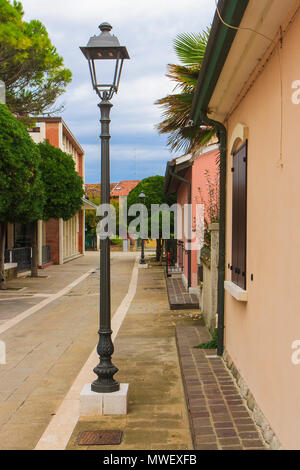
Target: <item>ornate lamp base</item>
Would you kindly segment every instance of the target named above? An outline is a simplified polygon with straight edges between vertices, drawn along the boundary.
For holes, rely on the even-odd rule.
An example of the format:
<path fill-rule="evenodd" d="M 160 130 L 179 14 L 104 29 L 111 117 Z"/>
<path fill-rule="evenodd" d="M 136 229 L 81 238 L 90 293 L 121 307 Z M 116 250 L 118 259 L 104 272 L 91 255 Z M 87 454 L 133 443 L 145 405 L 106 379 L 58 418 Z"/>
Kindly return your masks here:
<path fill-rule="evenodd" d="M 110 393 L 115 392 L 120 390 L 120 386 L 119 382 L 112 377 L 118 372 L 118 368 L 111 362 L 111 357 L 114 351 L 114 347 L 111 338 L 112 331 L 109 329 L 99 329 L 99 342 L 97 350 L 100 358 L 100 363 L 94 368 L 94 372 L 98 377 L 98 379 L 92 383 L 91 388 L 92 391 L 98 393 Z"/>
<path fill-rule="evenodd" d="M 120 383 L 117 381 L 113 380 L 113 383 L 105 385 L 106 384 L 101 383 L 97 380 L 92 383 L 91 388 L 92 391 L 98 393 L 112 393 L 120 390 Z"/>

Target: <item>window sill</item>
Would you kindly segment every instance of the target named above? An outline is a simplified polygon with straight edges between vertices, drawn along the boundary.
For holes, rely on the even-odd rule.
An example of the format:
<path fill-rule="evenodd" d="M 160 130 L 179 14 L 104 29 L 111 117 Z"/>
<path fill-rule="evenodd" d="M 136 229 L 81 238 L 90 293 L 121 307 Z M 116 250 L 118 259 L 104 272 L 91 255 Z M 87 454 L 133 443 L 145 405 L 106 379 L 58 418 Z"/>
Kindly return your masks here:
<path fill-rule="evenodd" d="M 224 286 L 226 291 L 230 293 L 237 301 L 243 302 L 247 302 L 248 300 L 248 292 L 242 289 L 231 281 L 225 281 Z"/>

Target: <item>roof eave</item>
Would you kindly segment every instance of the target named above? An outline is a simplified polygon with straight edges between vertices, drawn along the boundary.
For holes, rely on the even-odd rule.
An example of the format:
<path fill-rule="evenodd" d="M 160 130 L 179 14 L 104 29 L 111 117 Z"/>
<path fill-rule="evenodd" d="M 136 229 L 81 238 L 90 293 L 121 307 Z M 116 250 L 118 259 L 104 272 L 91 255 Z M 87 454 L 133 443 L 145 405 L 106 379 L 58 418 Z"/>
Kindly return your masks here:
<path fill-rule="evenodd" d="M 89 210 L 97 210 L 98 208 L 98 206 L 84 197 L 82 197 L 83 205 L 84 209 Z"/>
<path fill-rule="evenodd" d="M 207 113 L 209 103 L 233 43 L 237 30 L 224 25 L 216 11 L 204 59 L 201 68 L 193 101 L 191 111 L 191 118 L 195 125 L 201 125 L 202 113 Z M 219 0 L 218 4 L 218 8 L 221 16 L 226 23 L 238 28 L 248 6 L 249 0 Z"/>
<path fill-rule="evenodd" d="M 188 160 L 178 163 L 176 159 L 167 163 L 166 173 L 165 176 L 164 192 L 167 196 L 167 194 L 174 194 L 177 190 L 171 191 L 173 179 L 177 179 L 173 176 L 174 171 L 176 173 L 180 173 L 181 171 L 186 170 L 192 166 L 194 162 L 194 160 L 190 157 Z"/>
<path fill-rule="evenodd" d="M 171 169 L 174 169 L 175 165 L 176 165 L 174 161 L 171 161 L 167 163 L 167 164 L 165 176 L 164 189 L 164 194 L 167 195 L 169 194 L 169 189 L 172 178 L 171 173 Z"/>

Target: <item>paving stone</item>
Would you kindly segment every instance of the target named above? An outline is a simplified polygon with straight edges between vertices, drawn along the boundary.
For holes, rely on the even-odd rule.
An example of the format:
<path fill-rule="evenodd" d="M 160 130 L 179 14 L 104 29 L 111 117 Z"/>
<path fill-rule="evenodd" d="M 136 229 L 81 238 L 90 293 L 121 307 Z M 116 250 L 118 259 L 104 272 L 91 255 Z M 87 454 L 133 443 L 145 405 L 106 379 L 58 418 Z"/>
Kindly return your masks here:
<path fill-rule="evenodd" d="M 221 429 L 230 428 L 234 429 L 232 421 L 227 421 L 229 422 L 223 422 L 215 423 L 214 426 L 216 429 Z"/>
<path fill-rule="evenodd" d="M 239 435 L 241 439 L 260 439 L 260 436 L 258 432 L 241 432 L 239 429 Z"/>
<path fill-rule="evenodd" d="M 209 435 L 207 436 L 201 436 L 196 438 L 196 445 L 209 444 L 216 444 L 217 446 L 217 439 L 215 435 Z"/>
<path fill-rule="evenodd" d="M 214 435 L 215 437 L 214 429 L 211 427 L 200 427 L 195 429 L 197 429 L 197 439 L 199 436 L 203 436 Z"/>
<path fill-rule="evenodd" d="M 222 446 L 237 445 L 241 445 L 241 442 L 239 438 L 237 437 L 227 437 L 225 438 L 219 438 L 220 445 Z"/>
<path fill-rule="evenodd" d="M 239 450 L 243 450 L 243 447 L 239 445 L 235 445 L 234 447 L 234 445 L 230 446 L 229 444 L 229 446 L 225 445 L 225 447 L 223 444 L 222 449 L 224 451 L 230 451 Z"/>
<path fill-rule="evenodd" d="M 217 445 L 215 444 L 200 444 L 202 445 L 197 445 L 195 446 L 195 450 L 201 450 L 206 451 L 217 450 L 219 449 Z"/>
<path fill-rule="evenodd" d="M 245 448 L 256 448 L 265 447 L 261 440 L 257 439 L 258 440 L 242 440 L 242 443 Z"/>
<path fill-rule="evenodd" d="M 227 428 L 229 429 L 216 429 L 216 433 L 219 438 L 232 437 L 238 436 L 237 435 L 236 431 L 232 428 Z"/>

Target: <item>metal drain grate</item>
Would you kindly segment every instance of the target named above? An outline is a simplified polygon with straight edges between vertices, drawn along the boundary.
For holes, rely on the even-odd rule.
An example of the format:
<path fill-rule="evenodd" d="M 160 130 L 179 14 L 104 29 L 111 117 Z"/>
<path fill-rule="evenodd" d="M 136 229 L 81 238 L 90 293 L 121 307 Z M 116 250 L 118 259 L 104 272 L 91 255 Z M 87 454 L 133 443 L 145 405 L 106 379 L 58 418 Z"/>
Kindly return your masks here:
<path fill-rule="evenodd" d="M 82 432 L 79 436 L 78 443 L 79 446 L 98 445 L 117 445 L 121 444 L 122 439 L 123 435 L 123 431 L 115 430 L 109 430 L 101 431 L 86 431 Z"/>

